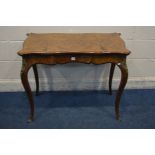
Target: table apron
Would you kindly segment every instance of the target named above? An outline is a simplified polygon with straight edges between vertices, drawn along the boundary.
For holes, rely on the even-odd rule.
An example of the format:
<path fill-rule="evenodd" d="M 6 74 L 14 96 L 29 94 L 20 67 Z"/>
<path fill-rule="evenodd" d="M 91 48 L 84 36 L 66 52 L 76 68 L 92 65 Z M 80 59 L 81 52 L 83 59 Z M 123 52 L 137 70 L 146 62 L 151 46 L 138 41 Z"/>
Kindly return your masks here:
<path fill-rule="evenodd" d="M 27 56 L 23 57 L 23 60 L 30 65 L 39 64 L 60 64 L 73 63 L 77 62 L 75 63 L 82 63 L 91 64 L 89 63 L 96 64 L 100 64 L 111 63 L 115 63 L 115 64 L 123 62 L 125 59 L 126 61 L 126 56 L 121 56 L 123 55 L 119 56 L 77 56 L 72 55 L 68 56 Z"/>

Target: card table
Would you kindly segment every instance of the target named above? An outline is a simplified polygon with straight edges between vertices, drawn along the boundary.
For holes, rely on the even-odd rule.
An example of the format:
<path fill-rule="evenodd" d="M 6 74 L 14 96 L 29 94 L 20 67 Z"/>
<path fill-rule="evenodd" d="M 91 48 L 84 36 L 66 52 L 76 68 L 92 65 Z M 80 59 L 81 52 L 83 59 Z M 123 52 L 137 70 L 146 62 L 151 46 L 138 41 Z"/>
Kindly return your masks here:
<path fill-rule="evenodd" d="M 50 65 L 72 63 L 81 63 L 98 65 L 103 64 L 110 63 L 111 65 L 109 77 L 109 94 L 112 94 L 112 82 L 115 66 L 118 66 L 121 72 L 121 78 L 119 87 L 116 94 L 115 105 L 115 116 L 118 121 L 120 117 L 119 106 L 120 108 L 120 100 L 128 78 L 128 70 L 126 60 L 127 57 L 131 52 L 126 48 L 125 43 L 121 37 L 121 33 L 39 33 L 28 33 L 26 39 L 23 44 L 23 47 L 18 53 L 22 58 L 21 79 L 23 86 L 28 97 L 29 102 L 30 106 L 30 113 L 29 117 L 28 122 L 32 122 L 34 118 L 34 102 L 32 93 L 30 85 L 28 79 L 28 70 L 32 67 L 34 72 L 36 85 L 36 93 L 38 96 L 39 90 L 39 80 L 37 68 L 37 64 L 46 64 Z M 75 68 L 76 71 L 76 65 Z"/>

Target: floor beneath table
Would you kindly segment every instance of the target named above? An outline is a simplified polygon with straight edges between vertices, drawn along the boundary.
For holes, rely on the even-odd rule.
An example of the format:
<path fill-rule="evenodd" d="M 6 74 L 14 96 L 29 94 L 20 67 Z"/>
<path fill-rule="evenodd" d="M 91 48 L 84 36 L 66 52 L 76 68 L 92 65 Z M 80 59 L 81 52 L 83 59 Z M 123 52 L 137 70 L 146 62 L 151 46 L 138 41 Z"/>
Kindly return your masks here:
<path fill-rule="evenodd" d="M 122 100 L 121 109 L 121 121 L 116 121 L 114 117 L 114 107 L 115 91 L 112 96 L 108 95 L 106 91 L 72 91 L 45 92 L 41 92 L 40 96 L 35 97 L 36 109 L 35 121 L 29 125 L 26 121 L 29 108 L 27 98 L 24 92 L 20 92 L 0 93 L 0 128 L 31 128 L 38 129 L 36 128 L 66 129 L 104 129 L 109 128 L 107 129 L 115 128 L 113 129 L 122 128 L 155 128 L 155 89 L 153 90 L 126 90 L 123 95 Z"/>

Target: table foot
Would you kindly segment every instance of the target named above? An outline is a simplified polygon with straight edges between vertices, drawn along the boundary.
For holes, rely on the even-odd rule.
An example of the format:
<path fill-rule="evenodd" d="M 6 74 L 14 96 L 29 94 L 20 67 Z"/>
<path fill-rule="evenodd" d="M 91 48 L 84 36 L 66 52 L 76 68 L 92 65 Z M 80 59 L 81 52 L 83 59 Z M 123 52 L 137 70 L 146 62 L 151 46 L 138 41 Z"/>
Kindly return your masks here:
<path fill-rule="evenodd" d="M 116 117 L 115 115 L 116 120 L 120 121 L 118 120 L 120 120 L 120 116 L 119 111 L 116 111 Z"/>
<path fill-rule="evenodd" d="M 28 118 L 27 123 L 32 123 L 34 119 L 34 118 L 31 114 Z"/>
<path fill-rule="evenodd" d="M 39 92 L 35 92 L 37 93 L 34 95 L 39 96 L 40 95 Z"/>

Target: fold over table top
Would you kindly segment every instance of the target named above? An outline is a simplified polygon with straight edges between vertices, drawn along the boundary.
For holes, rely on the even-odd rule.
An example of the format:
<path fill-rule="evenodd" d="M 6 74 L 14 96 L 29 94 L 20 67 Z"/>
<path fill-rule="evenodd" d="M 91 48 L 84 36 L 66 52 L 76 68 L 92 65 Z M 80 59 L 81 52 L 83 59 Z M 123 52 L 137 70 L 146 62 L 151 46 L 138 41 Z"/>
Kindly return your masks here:
<path fill-rule="evenodd" d="M 24 42 L 23 47 L 23 49 L 18 52 L 19 55 L 36 54 L 87 54 L 103 54 L 107 53 L 112 54 L 123 54 L 127 55 L 131 52 L 127 49 L 126 49 L 124 41 L 120 38 L 120 33 L 48 33 L 44 34 L 30 33 L 27 38 Z"/>

